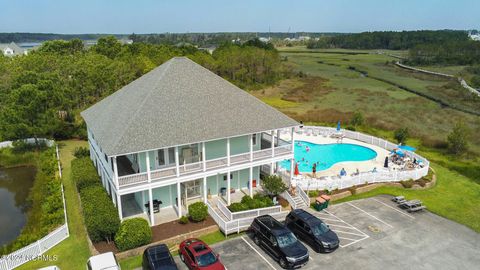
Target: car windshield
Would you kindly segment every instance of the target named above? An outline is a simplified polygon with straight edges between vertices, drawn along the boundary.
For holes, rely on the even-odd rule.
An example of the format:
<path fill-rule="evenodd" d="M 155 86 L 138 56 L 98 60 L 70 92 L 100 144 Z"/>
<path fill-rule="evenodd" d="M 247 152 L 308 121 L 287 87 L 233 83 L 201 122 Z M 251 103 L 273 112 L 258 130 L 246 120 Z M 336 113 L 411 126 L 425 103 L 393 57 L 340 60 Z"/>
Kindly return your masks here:
<path fill-rule="evenodd" d="M 312 231 L 315 236 L 320 236 L 329 231 L 330 230 L 325 223 L 320 223 L 312 226 Z"/>
<path fill-rule="evenodd" d="M 199 265 L 201 267 L 210 265 L 216 262 L 217 261 L 217 257 L 211 252 L 204 254 L 196 257 L 198 263 L 198 267 Z"/>
<path fill-rule="evenodd" d="M 279 247 L 287 247 L 297 242 L 297 238 L 293 235 L 294 234 L 290 232 L 278 236 L 277 239 Z"/>

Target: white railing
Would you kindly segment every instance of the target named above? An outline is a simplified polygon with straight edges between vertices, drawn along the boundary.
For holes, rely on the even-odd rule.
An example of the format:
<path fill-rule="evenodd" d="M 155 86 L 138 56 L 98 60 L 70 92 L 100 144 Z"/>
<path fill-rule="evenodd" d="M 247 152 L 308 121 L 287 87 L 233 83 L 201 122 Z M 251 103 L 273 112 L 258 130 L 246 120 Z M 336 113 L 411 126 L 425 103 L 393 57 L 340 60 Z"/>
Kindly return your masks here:
<path fill-rule="evenodd" d="M 282 211 L 282 207 L 280 205 L 262 208 L 255 209 L 236 212 L 231 212 L 225 204 L 219 199 L 218 201 L 217 199 L 217 206 L 220 211 L 230 220 L 234 220 L 241 219 L 249 217 L 256 217 L 258 216 L 271 214 L 280 212 Z"/>
<path fill-rule="evenodd" d="M 296 176 L 297 184 L 301 189 L 308 190 L 316 189 L 321 190 L 325 189 L 330 190 L 347 188 L 358 185 L 371 183 L 390 182 L 397 182 L 412 179 L 416 180 L 427 175 L 429 168 L 429 161 L 423 157 L 410 151 L 404 151 L 412 160 L 415 159 L 423 163 L 423 167 L 417 168 L 410 170 L 390 170 L 382 168 L 375 172 L 372 171 L 360 173 L 359 175 L 346 176 L 342 177 L 336 176 L 315 178 L 311 178 L 300 176 Z M 341 130 L 341 133 L 347 138 L 360 141 L 369 144 L 377 146 L 390 151 L 398 147 L 398 145 L 383 139 L 368 135 L 358 132 L 346 130 Z M 297 129 L 297 133 L 316 134 L 322 136 L 328 136 L 339 133 L 335 128 L 311 126 L 306 126 L 302 129 Z M 285 171 L 281 171 L 282 178 L 289 179 L 290 175 Z"/>
<path fill-rule="evenodd" d="M 50 140 L 45 138 L 38 138 L 35 140 L 36 139 L 34 138 L 27 138 L 25 139 L 19 139 L 29 144 L 35 144 L 35 141 L 45 143 L 48 147 L 52 147 L 54 144 L 55 143 L 54 140 Z M 13 141 L 2 141 L 4 142 L 0 142 L 0 148 L 5 148 L 14 146 L 13 145 Z"/>
<path fill-rule="evenodd" d="M 289 190 L 287 190 L 280 194 L 280 196 L 281 196 L 288 201 L 292 208 L 295 209 L 297 208 L 297 205 L 295 201 L 292 197 L 288 191 Z"/>
<path fill-rule="evenodd" d="M 220 216 L 214 209 L 207 200 L 206 204 L 208 208 L 208 212 L 209 214 L 214 220 L 217 224 L 221 230 L 221 231 L 225 233 L 226 223 L 226 221 L 220 217 Z"/>
<path fill-rule="evenodd" d="M 149 182 L 148 181 L 148 176 L 146 172 L 138 173 L 122 176 L 118 178 L 120 188 L 121 187 Z M 154 181 L 160 180 L 168 178 L 176 177 L 176 167 L 169 167 L 156 170 L 150 172 L 151 180 Z M 190 163 L 179 165 L 179 174 L 182 175 L 198 173 L 203 171 L 203 161 L 200 162 Z M 208 171 L 228 167 L 227 157 L 221 157 L 219 158 L 211 159 L 205 161 L 206 169 Z M 230 156 L 230 165 L 236 165 L 250 162 L 250 152 L 246 152 Z M 252 151 L 253 161 L 257 161 L 261 159 L 268 159 L 272 158 L 272 148 L 268 148 L 262 150 Z M 292 145 L 282 145 L 275 148 L 274 156 L 277 157 L 291 154 Z"/>
<path fill-rule="evenodd" d="M 304 201 L 305 204 L 308 208 L 310 205 L 310 200 L 308 196 L 303 190 L 302 188 L 298 188 L 298 193 L 303 201 Z"/>
<path fill-rule="evenodd" d="M 69 237 L 68 221 L 67 218 L 63 185 L 61 186 L 62 192 L 62 197 L 64 209 L 64 213 L 65 223 L 41 239 L 27 246 L 13 252 L 0 258 L 0 270 L 10 270 L 15 268 L 29 261 L 37 259 L 47 251 L 64 240 Z"/>
<path fill-rule="evenodd" d="M 228 220 L 233 220 L 232 213 L 228 208 L 228 207 L 220 201 L 223 199 L 219 198 L 217 201 L 217 207 L 225 216 Z"/>

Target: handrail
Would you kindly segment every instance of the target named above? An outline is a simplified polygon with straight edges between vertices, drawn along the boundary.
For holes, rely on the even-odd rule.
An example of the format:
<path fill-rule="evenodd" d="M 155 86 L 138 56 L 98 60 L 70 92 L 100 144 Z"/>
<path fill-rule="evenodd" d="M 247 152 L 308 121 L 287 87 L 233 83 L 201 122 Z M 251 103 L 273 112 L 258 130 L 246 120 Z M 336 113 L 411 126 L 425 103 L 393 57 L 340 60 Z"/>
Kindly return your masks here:
<path fill-rule="evenodd" d="M 288 191 L 285 191 L 280 194 L 280 195 L 287 200 L 294 210 L 295 208 L 296 210 L 297 206 L 296 203 L 291 196 Z"/>
<path fill-rule="evenodd" d="M 297 189 L 299 193 L 300 197 L 301 197 L 305 204 L 305 205 L 310 206 L 310 200 L 308 196 L 303 190 L 304 189 L 298 188 L 300 189 Z"/>

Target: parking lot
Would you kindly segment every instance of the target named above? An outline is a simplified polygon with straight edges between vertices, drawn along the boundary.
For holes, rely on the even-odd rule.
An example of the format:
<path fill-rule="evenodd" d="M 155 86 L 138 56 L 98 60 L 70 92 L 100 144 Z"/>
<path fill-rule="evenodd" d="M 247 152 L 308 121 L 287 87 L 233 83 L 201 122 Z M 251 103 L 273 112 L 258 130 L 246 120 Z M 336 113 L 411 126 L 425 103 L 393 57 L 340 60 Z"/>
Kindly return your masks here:
<path fill-rule="evenodd" d="M 411 214 L 397 208 L 395 203 L 391 202 L 389 196 L 378 196 L 378 197 L 332 205 L 325 212 L 310 211 L 329 225 L 332 230 L 336 232 L 340 239 L 340 247 L 335 252 L 327 254 L 318 254 L 306 245 L 310 252 L 310 261 L 303 269 L 318 269 L 323 266 L 332 269 L 343 269 L 353 267 L 357 269 L 477 269 L 480 264 L 480 235 L 466 227 L 433 214 L 427 211 Z M 248 235 L 225 241 L 212 246 L 215 251 L 220 254 L 221 260 L 228 269 L 281 269 L 277 262 L 256 245 Z M 180 269 L 186 269 L 184 264 L 176 257 Z"/>

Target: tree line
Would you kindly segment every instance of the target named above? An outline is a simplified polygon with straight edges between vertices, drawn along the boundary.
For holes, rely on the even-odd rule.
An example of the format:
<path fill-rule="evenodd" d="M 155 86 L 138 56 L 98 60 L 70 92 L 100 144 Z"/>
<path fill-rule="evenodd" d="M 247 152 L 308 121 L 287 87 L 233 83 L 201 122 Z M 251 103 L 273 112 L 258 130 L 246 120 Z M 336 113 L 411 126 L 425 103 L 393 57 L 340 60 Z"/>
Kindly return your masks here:
<path fill-rule="evenodd" d="M 283 64 L 277 51 L 272 47 L 261 45 L 255 41 L 242 45 L 226 43 L 221 46 L 212 54 L 192 46 L 157 45 L 144 43 L 122 44 L 115 37 L 104 37 L 99 39 L 96 45 L 86 49 L 81 39 L 74 39 L 69 41 L 59 40 L 45 42 L 41 47 L 27 55 L 10 58 L 0 56 L 0 140 L 34 137 L 66 138 L 85 136 L 84 122 L 79 116 L 79 112 L 112 93 L 175 56 L 185 56 L 213 71 L 240 87 L 248 89 L 271 84 L 291 74 L 290 70 Z"/>
<path fill-rule="evenodd" d="M 357 49 L 381 49 L 402 50 L 414 48 L 417 44 L 435 44 L 439 45 L 446 42 L 457 41 L 465 41 L 470 40 L 467 31 L 447 30 L 440 30 L 436 31 L 424 30 L 419 31 L 401 31 L 403 32 L 387 31 L 363 32 L 361 33 L 321 37 L 318 41 L 312 40 L 307 44 L 307 48 L 313 49 L 316 48 L 334 48 Z"/>

